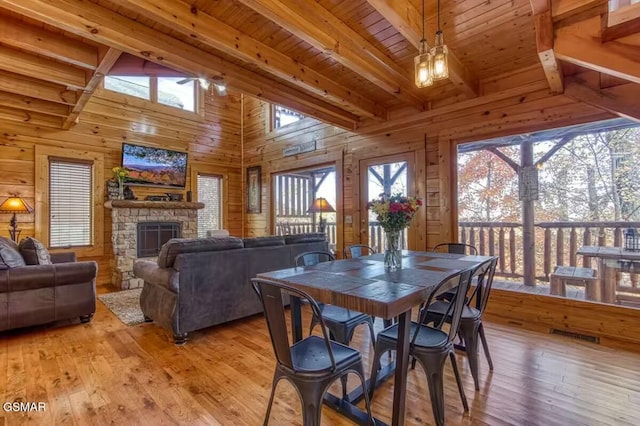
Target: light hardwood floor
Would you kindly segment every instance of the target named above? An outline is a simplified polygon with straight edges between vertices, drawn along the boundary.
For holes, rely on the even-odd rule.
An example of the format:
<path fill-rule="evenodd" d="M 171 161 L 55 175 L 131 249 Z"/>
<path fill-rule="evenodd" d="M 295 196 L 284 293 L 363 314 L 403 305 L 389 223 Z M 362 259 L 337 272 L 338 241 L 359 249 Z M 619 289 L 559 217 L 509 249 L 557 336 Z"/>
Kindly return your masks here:
<path fill-rule="evenodd" d="M 0 334 L 0 401 L 46 402 L 46 412 L 16 413 L 0 410 L 0 424 L 11 425 L 93 424 L 152 425 L 171 424 L 202 425 L 262 425 L 272 379 L 274 360 L 263 318 L 259 316 L 195 333 L 185 346 L 177 347 L 172 343 L 169 333 L 152 324 L 126 327 L 99 302 L 96 316 L 90 324 L 62 324 Z M 463 414 L 450 366 L 446 367 L 445 397 L 447 425 L 640 425 L 640 354 L 620 348 L 614 349 L 580 341 L 488 323 L 487 333 L 496 369 L 491 374 L 483 357 L 481 364 L 481 391 L 475 392 L 464 354 L 458 356 L 471 411 Z M 407 425 L 433 424 L 424 372 L 418 367 L 409 373 Z M 284 381 L 278 387 L 270 425 L 301 425 L 299 401 L 290 385 Z M 390 421 L 393 385 L 391 380 L 377 391 L 373 405 L 374 414 L 385 421 Z M 363 351 L 366 369 L 369 365 L 370 345 L 365 327 L 357 331 L 354 345 Z M 323 412 L 323 425 L 351 424 L 326 407 Z M 356 380 L 350 380 L 350 388 L 356 385 Z"/>

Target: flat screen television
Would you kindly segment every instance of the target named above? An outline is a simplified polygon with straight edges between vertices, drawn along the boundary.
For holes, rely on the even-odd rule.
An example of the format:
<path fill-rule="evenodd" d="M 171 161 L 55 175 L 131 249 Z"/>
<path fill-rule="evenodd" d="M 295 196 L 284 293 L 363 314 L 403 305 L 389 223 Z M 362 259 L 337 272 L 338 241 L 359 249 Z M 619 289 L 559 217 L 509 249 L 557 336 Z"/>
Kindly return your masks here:
<path fill-rule="evenodd" d="M 187 153 L 158 148 L 123 143 L 122 158 L 122 166 L 130 172 L 125 179 L 125 184 L 133 185 L 156 186 L 175 188 L 184 188 L 186 184 L 187 160 Z"/>

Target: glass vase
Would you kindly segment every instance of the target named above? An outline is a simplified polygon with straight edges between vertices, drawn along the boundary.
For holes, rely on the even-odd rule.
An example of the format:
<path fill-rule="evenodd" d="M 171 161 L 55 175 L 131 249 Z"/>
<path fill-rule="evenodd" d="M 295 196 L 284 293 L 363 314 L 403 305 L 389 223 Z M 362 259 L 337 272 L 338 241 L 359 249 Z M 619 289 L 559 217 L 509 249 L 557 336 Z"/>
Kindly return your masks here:
<path fill-rule="evenodd" d="M 402 259 L 400 246 L 401 230 L 396 230 L 394 231 L 385 231 L 385 243 L 384 264 L 385 270 L 390 271 L 394 271 L 400 269 L 402 266 Z"/>
<path fill-rule="evenodd" d="M 118 200 L 123 200 L 125 199 L 124 194 L 124 185 L 122 181 L 119 181 L 118 184 Z"/>

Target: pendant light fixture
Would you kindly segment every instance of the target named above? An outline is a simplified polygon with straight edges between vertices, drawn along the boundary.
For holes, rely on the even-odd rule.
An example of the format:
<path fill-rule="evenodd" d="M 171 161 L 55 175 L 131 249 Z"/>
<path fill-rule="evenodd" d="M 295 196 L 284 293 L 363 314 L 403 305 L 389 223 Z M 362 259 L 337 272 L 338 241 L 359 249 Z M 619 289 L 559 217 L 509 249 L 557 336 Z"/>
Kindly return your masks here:
<path fill-rule="evenodd" d="M 444 44 L 443 35 L 440 25 L 440 0 L 437 0 L 437 18 L 438 28 L 436 34 L 434 47 L 431 50 L 432 59 L 433 63 L 432 68 L 432 76 L 433 80 L 439 80 L 448 78 L 449 74 L 448 67 L 448 50 L 446 45 Z M 424 9 L 424 1 L 423 3 L 423 11 Z"/>
<path fill-rule="evenodd" d="M 420 48 L 419 55 L 414 58 L 415 70 L 415 83 L 418 88 L 424 88 L 433 84 L 432 63 L 431 53 L 428 48 L 425 37 L 425 0 L 423 0 L 422 7 L 422 38 L 420 41 Z"/>

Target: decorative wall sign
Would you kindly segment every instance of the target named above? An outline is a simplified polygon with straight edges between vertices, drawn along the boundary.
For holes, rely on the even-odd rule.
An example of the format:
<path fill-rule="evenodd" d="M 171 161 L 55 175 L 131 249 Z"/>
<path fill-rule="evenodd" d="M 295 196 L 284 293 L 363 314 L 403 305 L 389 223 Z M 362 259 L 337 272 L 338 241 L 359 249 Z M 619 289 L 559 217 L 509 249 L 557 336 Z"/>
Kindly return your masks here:
<path fill-rule="evenodd" d="M 113 179 L 107 181 L 107 196 L 108 200 L 118 200 L 119 198 L 119 185 L 117 181 Z"/>
<path fill-rule="evenodd" d="M 246 179 L 247 185 L 247 213 L 261 213 L 261 166 L 256 166 L 247 168 L 247 173 Z"/>
<path fill-rule="evenodd" d="M 527 201 L 538 200 L 539 190 L 538 169 L 534 166 L 529 166 L 525 167 L 520 167 L 519 174 L 519 201 Z"/>
<path fill-rule="evenodd" d="M 283 156 L 286 157 L 295 155 L 308 152 L 312 152 L 316 150 L 316 140 L 311 141 L 302 143 L 289 147 L 283 149 Z"/>

